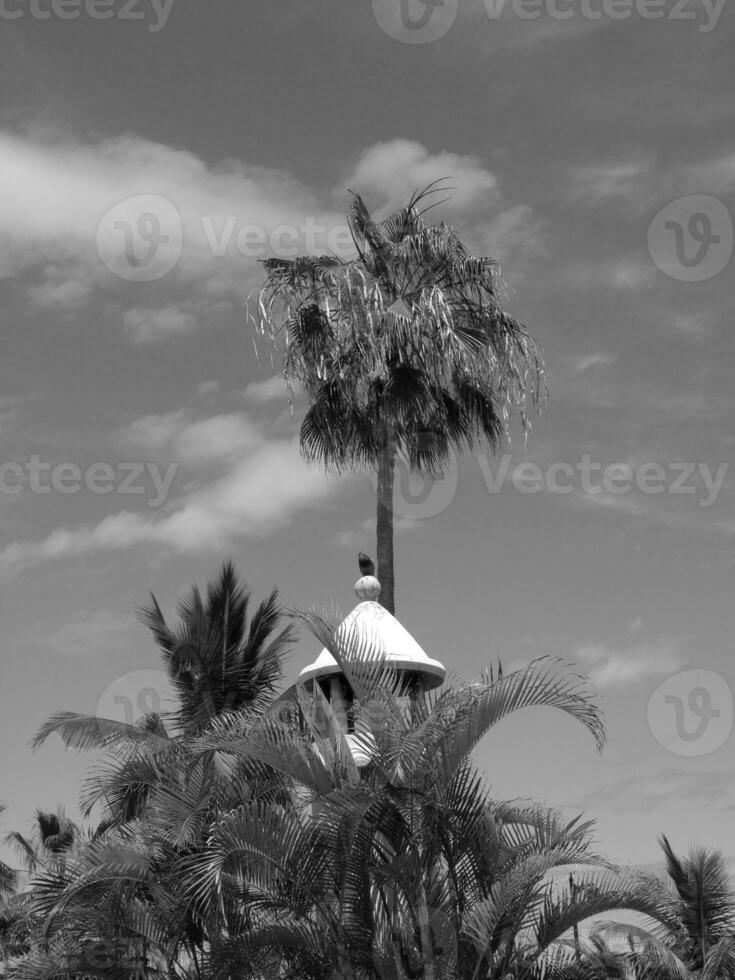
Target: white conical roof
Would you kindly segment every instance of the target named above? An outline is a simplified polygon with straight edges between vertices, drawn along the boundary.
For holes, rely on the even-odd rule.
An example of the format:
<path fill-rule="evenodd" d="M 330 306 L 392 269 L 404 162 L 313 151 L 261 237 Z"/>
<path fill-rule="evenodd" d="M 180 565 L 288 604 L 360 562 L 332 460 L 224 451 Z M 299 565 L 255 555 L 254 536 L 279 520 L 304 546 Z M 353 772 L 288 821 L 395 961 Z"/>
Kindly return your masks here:
<path fill-rule="evenodd" d="M 376 579 L 366 576 L 358 581 L 354 589 L 358 595 L 371 597 L 359 603 L 345 618 L 336 631 L 336 638 L 349 638 L 351 646 L 356 640 L 373 652 L 376 659 L 383 659 L 397 670 L 403 670 L 422 675 L 427 688 L 438 686 L 444 680 L 446 670 L 442 663 L 429 657 L 401 623 L 374 599 L 379 595 L 380 587 Z M 341 673 L 340 666 L 325 647 L 314 662 L 300 671 L 299 680 L 306 682 Z"/>

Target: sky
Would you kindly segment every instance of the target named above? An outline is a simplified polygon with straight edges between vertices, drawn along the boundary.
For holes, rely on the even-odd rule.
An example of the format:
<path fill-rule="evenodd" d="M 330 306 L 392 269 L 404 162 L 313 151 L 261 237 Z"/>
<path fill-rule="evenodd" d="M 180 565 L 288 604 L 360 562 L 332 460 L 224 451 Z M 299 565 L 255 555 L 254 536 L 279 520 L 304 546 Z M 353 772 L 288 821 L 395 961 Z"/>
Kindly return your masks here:
<path fill-rule="evenodd" d="M 28 831 L 33 810 L 62 802 L 74 817 L 80 776 L 90 761 L 50 741 L 34 755 L 28 741 L 49 714 L 62 708 L 124 718 L 165 702 L 155 648 L 133 612 L 154 591 L 168 615 L 185 589 L 212 579 L 224 558 L 232 558 L 258 600 L 277 584 L 286 607 L 353 606 L 358 550 L 374 553 L 374 490 L 369 476 L 331 478 L 300 460 L 297 438 L 302 402 L 290 405 L 267 346 L 254 343 L 245 300 L 261 281 L 260 258 L 318 252 L 349 256 L 344 216 L 355 190 L 380 217 L 434 179 L 449 178 L 451 198 L 430 214 L 456 226 L 470 250 L 500 262 L 509 310 L 525 324 L 543 352 L 550 398 L 525 441 L 519 432 L 494 457 L 482 446 L 454 461 L 443 479 L 427 485 L 402 477 L 397 488 L 397 615 L 430 656 L 441 659 L 456 678 L 470 679 L 499 658 L 507 670 L 545 655 L 562 658 L 592 678 L 608 723 L 604 753 L 574 721 L 544 710 L 522 712 L 491 730 L 476 753 L 497 798 L 530 798 L 596 819 L 599 848 L 618 862 L 656 862 L 661 831 L 680 849 L 702 840 L 733 858 L 735 561 L 732 290 L 735 159 L 732 54 L 735 10 L 715 0 L 356 0 L 267 3 L 262 0 L 0 0 L 0 638 L 3 830 Z M 289 679 L 318 652 L 316 642 L 302 634 L 288 664 Z"/>

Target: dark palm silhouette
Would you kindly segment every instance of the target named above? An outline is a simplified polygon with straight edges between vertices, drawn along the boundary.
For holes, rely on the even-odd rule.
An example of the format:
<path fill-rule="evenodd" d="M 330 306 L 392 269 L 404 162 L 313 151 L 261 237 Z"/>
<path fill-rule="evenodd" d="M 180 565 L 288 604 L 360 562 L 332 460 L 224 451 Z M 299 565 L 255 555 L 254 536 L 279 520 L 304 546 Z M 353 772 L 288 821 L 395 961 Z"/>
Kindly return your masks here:
<path fill-rule="evenodd" d="M 155 595 L 138 613 L 139 620 L 149 628 L 158 647 L 164 667 L 177 694 L 179 705 L 175 718 L 178 728 L 190 733 L 224 712 L 263 707 L 272 700 L 282 675 L 284 655 L 293 639 L 293 629 L 290 625 L 275 633 L 282 614 L 277 588 L 258 606 L 248 624 L 250 593 L 238 579 L 233 564 L 226 562 L 217 580 L 208 586 L 205 597 L 195 585 L 178 604 L 179 622 L 172 628 L 167 624 Z"/>

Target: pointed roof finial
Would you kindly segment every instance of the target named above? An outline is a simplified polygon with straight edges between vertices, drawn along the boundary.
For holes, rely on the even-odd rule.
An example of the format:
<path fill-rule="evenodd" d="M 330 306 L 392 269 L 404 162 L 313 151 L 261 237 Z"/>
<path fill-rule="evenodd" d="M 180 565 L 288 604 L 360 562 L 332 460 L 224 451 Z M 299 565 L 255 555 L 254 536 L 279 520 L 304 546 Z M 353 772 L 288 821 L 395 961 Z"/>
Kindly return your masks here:
<path fill-rule="evenodd" d="M 361 552 L 359 558 L 362 575 L 355 584 L 355 593 L 360 602 L 335 630 L 334 641 L 349 650 L 360 648 L 371 659 L 385 660 L 386 665 L 409 676 L 419 676 L 426 690 L 439 686 L 445 678 L 446 670 L 441 662 L 428 657 L 419 645 L 398 620 L 377 602 L 381 592 L 381 584 L 373 573 L 375 566 L 369 556 Z M 342 668 L 329 650 L 325 647 L 313 663 L 303 668 L 298 679 L 305 684 L 342 674 Z"/>

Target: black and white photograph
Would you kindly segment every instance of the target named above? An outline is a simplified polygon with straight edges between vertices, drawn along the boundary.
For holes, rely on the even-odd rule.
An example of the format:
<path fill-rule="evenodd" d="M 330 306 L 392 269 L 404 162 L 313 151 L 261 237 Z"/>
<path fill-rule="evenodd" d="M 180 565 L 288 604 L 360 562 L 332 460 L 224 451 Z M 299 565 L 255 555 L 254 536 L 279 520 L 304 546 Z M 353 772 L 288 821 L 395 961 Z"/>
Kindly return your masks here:
<path fill-rule="evenodd" d="M 0 980 L 735 980 L 735 261 L 735 11 L 732 0 L 0 0 Z"/>

